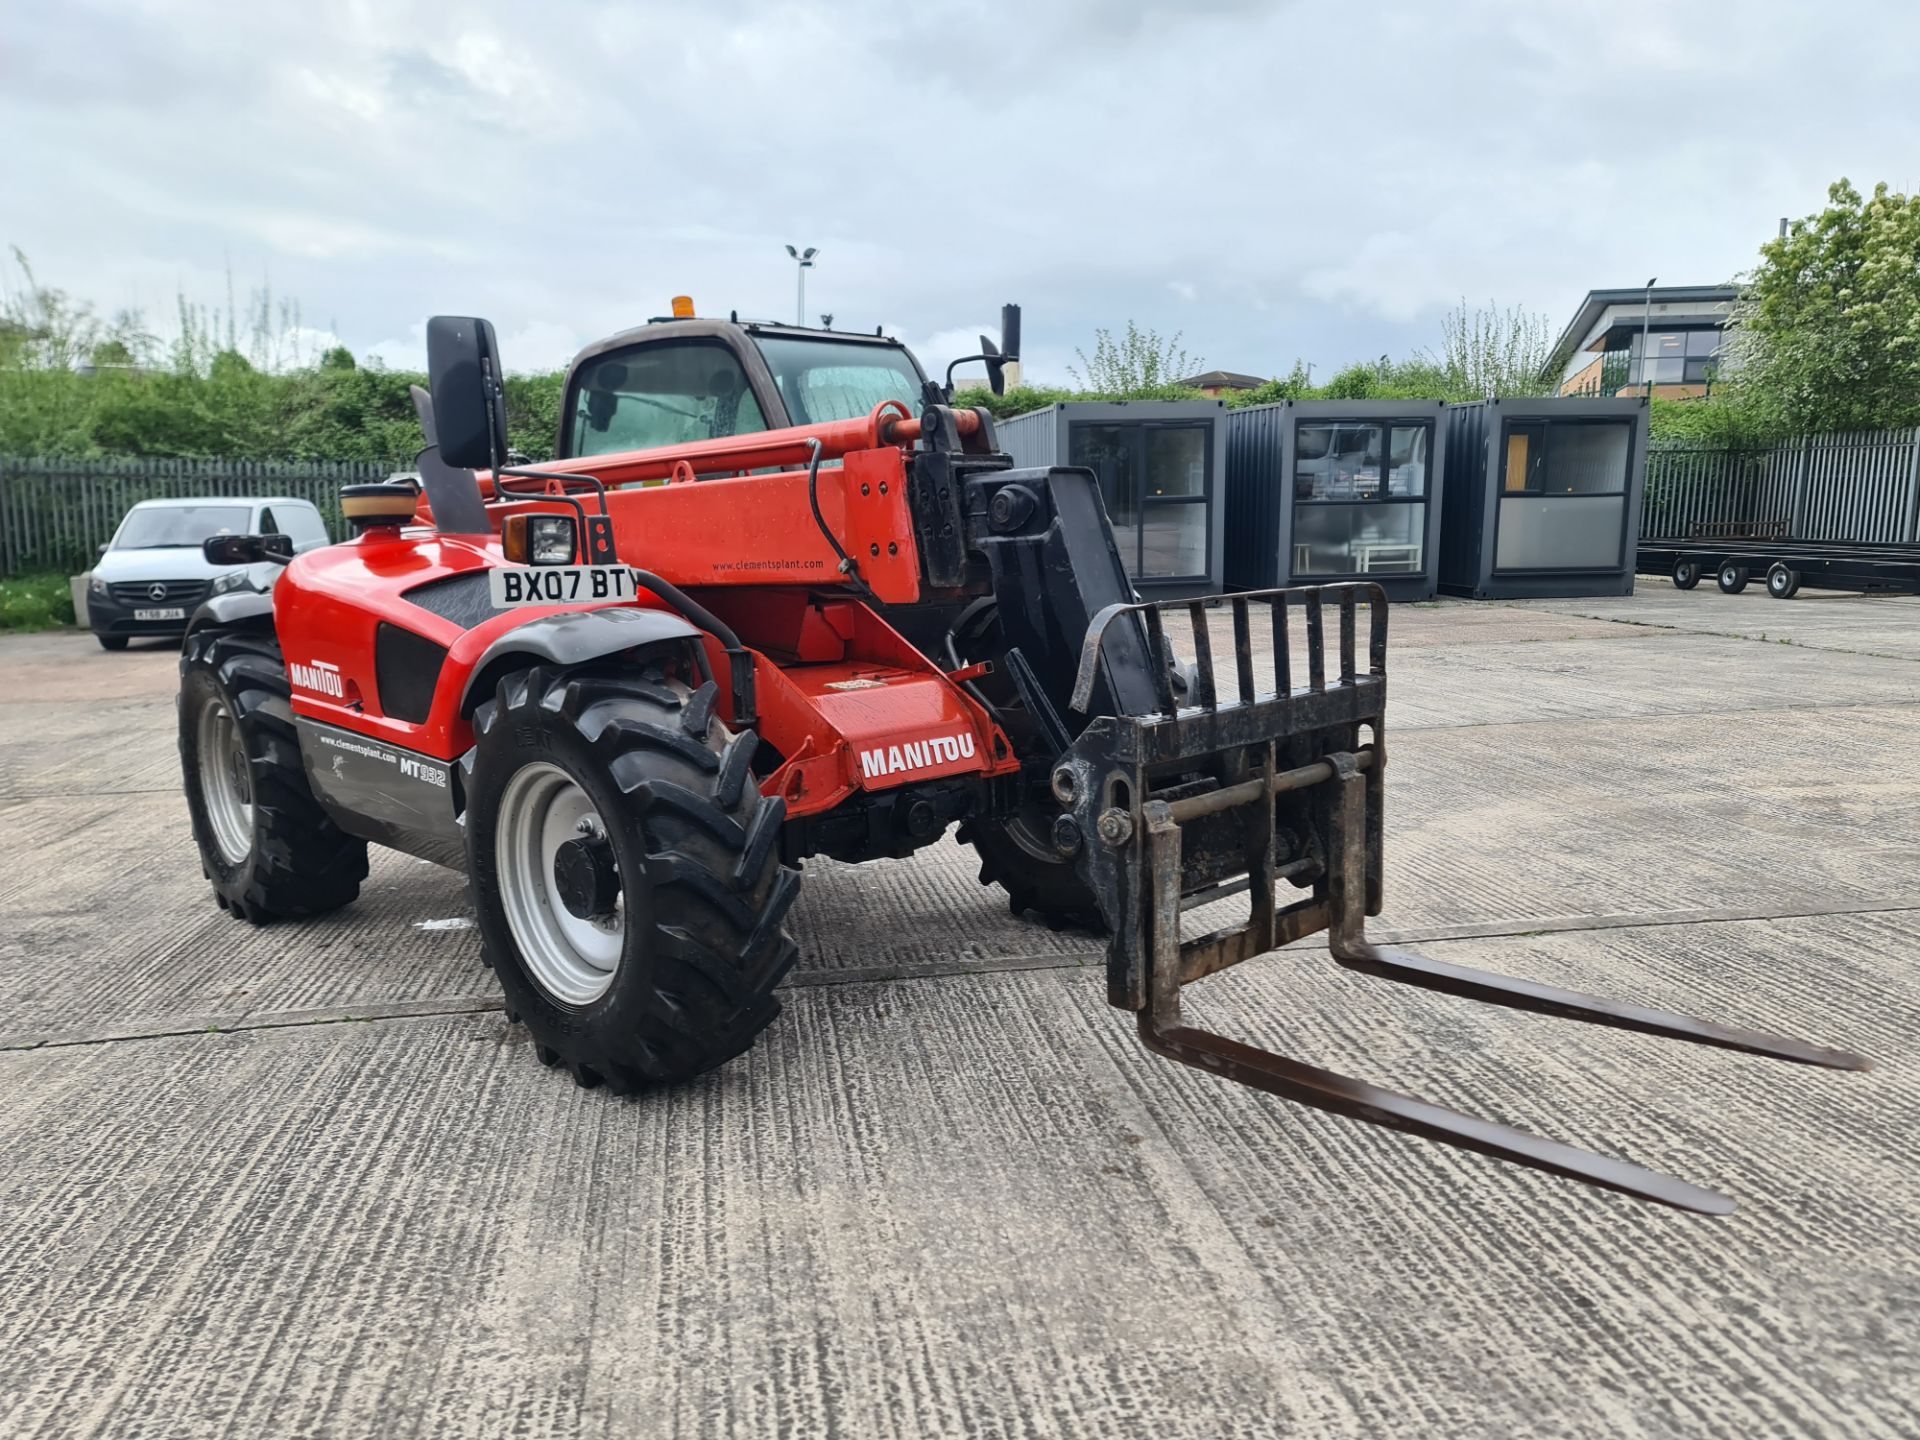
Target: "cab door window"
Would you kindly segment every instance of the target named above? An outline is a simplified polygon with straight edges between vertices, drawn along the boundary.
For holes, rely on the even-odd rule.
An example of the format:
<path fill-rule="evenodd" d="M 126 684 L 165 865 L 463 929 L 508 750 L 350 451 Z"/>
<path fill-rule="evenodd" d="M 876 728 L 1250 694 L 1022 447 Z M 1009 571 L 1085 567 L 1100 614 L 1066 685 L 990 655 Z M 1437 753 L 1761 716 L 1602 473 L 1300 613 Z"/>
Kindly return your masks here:
<path fill-rule="evenodd" d="M 645 449 L 763 431 L 768 428 L 739 361 L 726 346 L 706 340 L 647 344 L 603 357 L 586 367 L 574 398 L 570 453 L 594 455 Z"/>

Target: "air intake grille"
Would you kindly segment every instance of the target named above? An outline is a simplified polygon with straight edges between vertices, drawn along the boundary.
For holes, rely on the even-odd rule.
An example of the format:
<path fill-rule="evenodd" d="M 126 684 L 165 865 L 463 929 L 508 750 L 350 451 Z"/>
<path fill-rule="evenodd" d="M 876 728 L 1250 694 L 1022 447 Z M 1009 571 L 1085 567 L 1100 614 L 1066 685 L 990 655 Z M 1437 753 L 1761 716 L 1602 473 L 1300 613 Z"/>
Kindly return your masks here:
<path fill-rule="evenodd" d="M 178 606 L 198 603 L 206 598 L 210 582 L 203 579 L 186 580 L 111 582 L 109 588 L 115 599 L 130 605 L 155 605 Z"/>

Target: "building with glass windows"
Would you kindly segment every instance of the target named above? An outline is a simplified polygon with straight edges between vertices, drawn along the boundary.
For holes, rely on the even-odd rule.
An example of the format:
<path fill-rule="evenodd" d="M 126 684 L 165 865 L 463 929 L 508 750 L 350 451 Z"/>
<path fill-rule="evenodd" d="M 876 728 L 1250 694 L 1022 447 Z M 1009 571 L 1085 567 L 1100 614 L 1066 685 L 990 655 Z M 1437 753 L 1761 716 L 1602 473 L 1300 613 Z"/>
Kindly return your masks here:
<path fill-rule="evenodd" d="M 1647 453 L 1648 409 L 1645 399 L 1548 397 L 1489 401 L 1446 406 L 1447 483 L 1442 508 L 1438 579 L 1441 592 L 1479 598 L 1625 595 L 1632 592 Z"/>
<path fill-rule="evenodd" d="M 1556 343 L 1547 377 L 1562 396 L 1640 396 L 1649 390 L 1661 399 L 1705 396 L 1727 363 L 1726 331 L 1739 290 L 1728 284 L 1597 290 L 1590 292 Z"/>
<path fill-rule="evenodd" d="M 1227 412 L 1225 580 L 1232 589 L 1259 589 L 1351 579 L 1375 580 L 1396 600 L 1430 599 L 1435 593 L 1446 411 L 1441 401 L 1327 401 L 1281 401 Z"/>
<path fill-rule="evenodd" d="M 999 445 L 1020 467 L 1082 466 L 1095 472 L 1127 573 L 1146 599 L 1220 592 L 1222 586 L 1225 405 L 1220 401 L 1066 402 L 996 423 Z"/>

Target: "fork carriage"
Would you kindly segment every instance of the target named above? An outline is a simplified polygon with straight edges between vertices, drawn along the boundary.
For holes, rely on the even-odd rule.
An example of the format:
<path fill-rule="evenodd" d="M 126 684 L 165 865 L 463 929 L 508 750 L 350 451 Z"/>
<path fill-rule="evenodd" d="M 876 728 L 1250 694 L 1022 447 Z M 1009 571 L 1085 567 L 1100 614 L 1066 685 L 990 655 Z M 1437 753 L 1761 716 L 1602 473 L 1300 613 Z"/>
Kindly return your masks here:
<path fill-rule="evenodd" d="M 1154 713 L 1094 718 L 1053 769 L 1052 790 L 1085 839 L 1087 875 L 1109 926 L 1108 981 L 1110 1003 L 1136 1013 L 1141 1040 L 1161 1056 L 1312 1106 L 1702 1214 L 1732 1211 L 1727 1197 L 1667 1176 L 1330 1072 L 1190 1025 L 1181 1012 L 1182 987 L 1323 931 L 1335 962 L 1362 973 L 1490 1003 L 1839 1069 L 1867 1069 L 1860 1056 L 1381 948 L 1367 940 L 1364 920 L 1382 910 L 1387 601 L 1379 585 L 1352 583 L 1106 607 L 1088 630 L 1072 708 L 1090 704 L 1108 638 L 1134 621 L 1144 627 L 1149 653 L 1165 652 L 1170 619 L 1185 614 L 1196 660 L 1186 705 L 1163 672 Z M 1183 912 L 1239 892 L 1250 895 L 1247 920 L 1194 939 L 1180 938 Z M 1232 625 L 1232 699 L 1222 700 L 1209 616 L 1225 608 Z M 1296 611 L 1305 619 L 1306 683 L 1296 685 L 1289 620 Z M 1255 663 L 1255 608 L 1267 609 L 1272 665 Z M 1336 669 L 1328 675 L 1327 610 L 1337 614 Z M 1367 629 L 1363 670 L 1358 633 L 1363 609 Z M 1280 881 L 1306 893 L 1283 903 Z"/>

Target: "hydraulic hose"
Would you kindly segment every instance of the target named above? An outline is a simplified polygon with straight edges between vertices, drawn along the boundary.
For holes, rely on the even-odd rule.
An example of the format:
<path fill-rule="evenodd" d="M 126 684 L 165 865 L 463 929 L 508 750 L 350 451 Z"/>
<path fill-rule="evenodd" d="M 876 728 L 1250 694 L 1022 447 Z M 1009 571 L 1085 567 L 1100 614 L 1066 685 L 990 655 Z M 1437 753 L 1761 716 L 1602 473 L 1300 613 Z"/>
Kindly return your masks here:
<path fill-rule="evenodd" d="M 808 495 L 811 511 L 820 532 L 839 559 L 839 571 L 847 577 L 855 591 L 864 598 L 877 604 L 879 598 L 860 574 L 857 562 L 845 549 L 825 520 L 818 501 L 818 476 L 824 447 L 818 438 L 811 437 L 805 442 L 810 448 L 810 458 L 808 470 Z"/>

